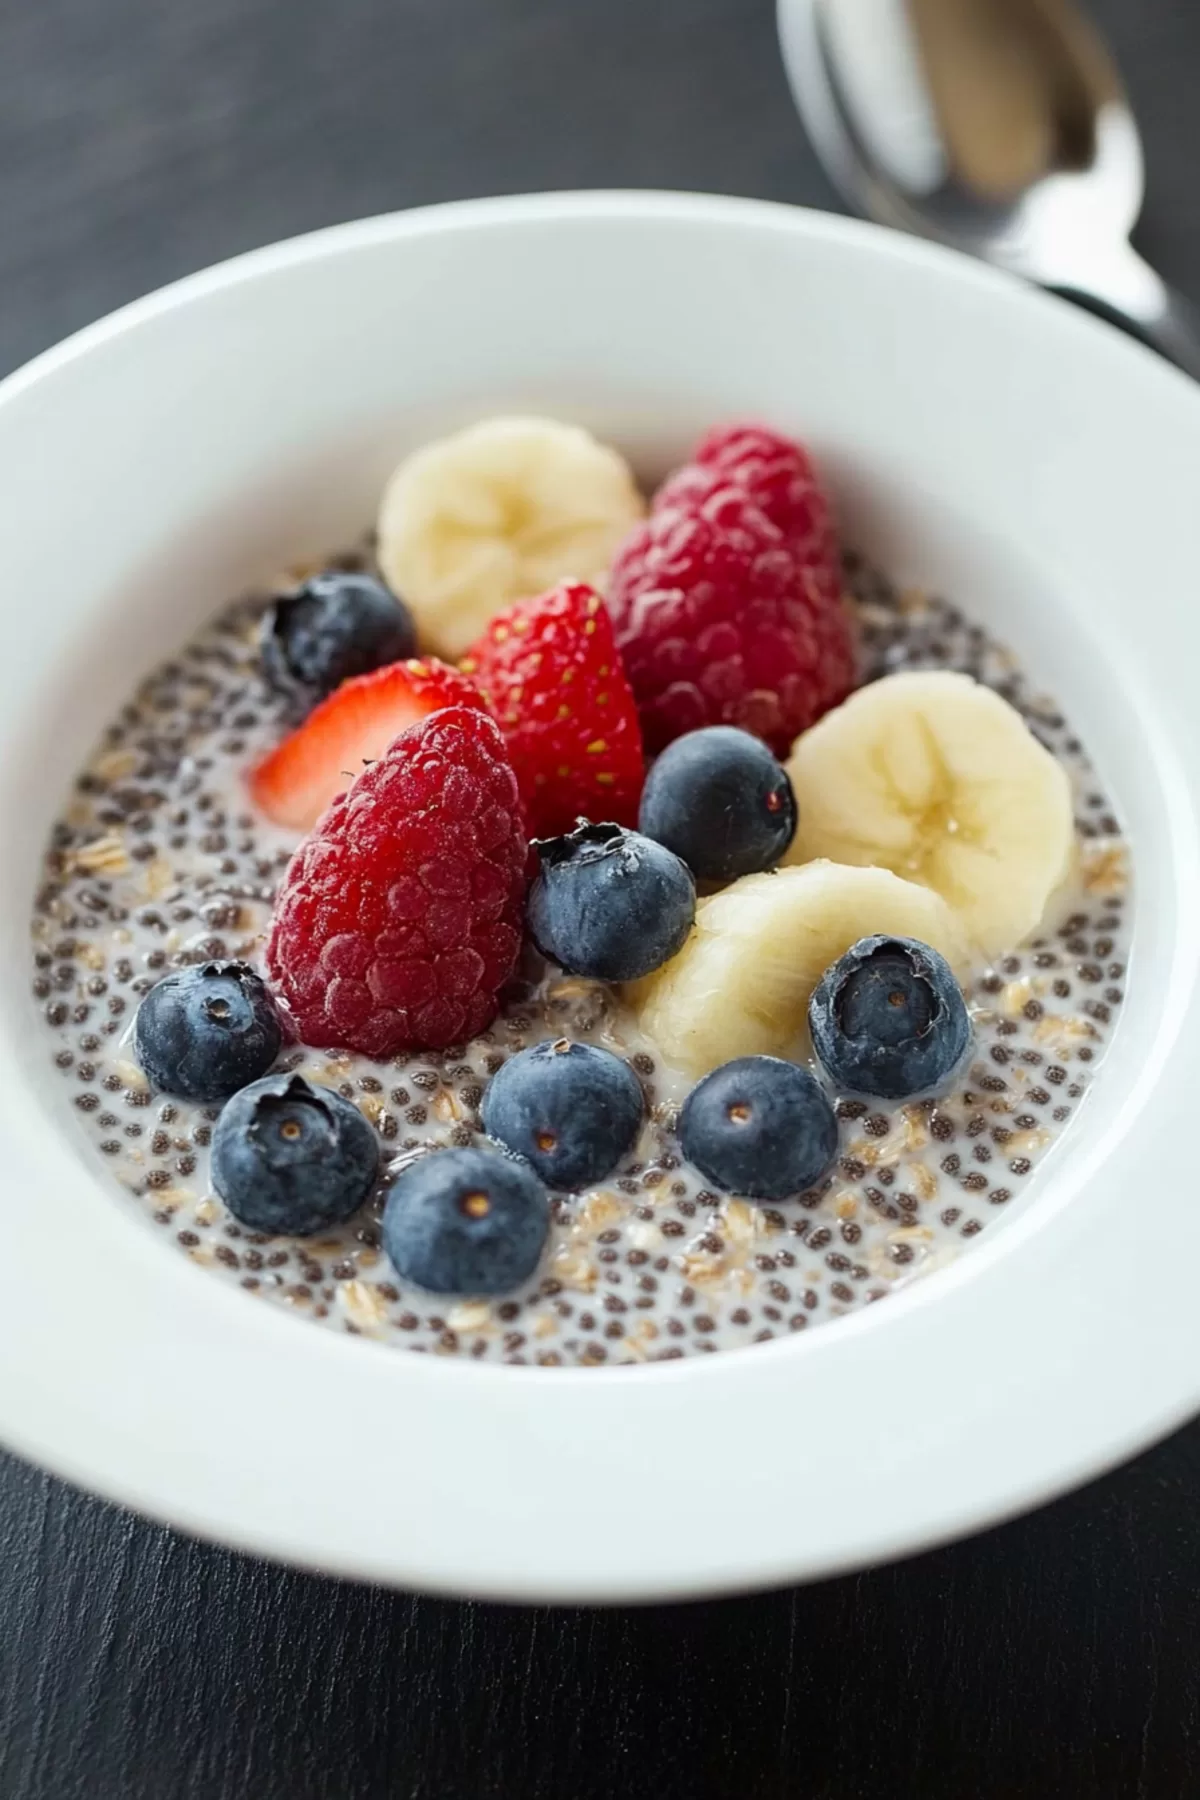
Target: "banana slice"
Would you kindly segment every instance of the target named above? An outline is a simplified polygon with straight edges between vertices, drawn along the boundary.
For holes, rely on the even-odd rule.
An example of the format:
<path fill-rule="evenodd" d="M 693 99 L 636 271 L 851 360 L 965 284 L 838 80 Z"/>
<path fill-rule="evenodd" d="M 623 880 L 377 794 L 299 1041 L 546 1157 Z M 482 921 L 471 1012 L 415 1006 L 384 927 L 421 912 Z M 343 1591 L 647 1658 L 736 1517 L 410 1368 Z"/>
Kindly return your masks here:
<path fill-rule="evenodd" d="M 726 1061 L 746 1055 L 804 1056 L 808 1049 L 807 1011 L 810 994 L 825 969 L 864 935 L 882 933 L 915 938 L 938 949 L 957 971 L 969 961 L 969 947 L 956 915 L 936 893 L 879 868 L 845 866 L 819 860 L 775 873 L 749 875 L 699 904 L 694 931 L 681 952 L 661 970 L 626 989 L 642 1029 L 669 1063 L 697 1078 Z"/>
<path fill-rule="evenodd" d="M 613 552 L 645 509 L 625 460 L 580 428 L 537 417 L 502 417 L 485 421 L 414 452 L 397 467 L 385 489 L 378 520 L 378 558 L 384 577 L 414 613 L 424 649 L 454 660 L 466 651 L 495 613 L 513 600 L 541 592 L 567 576 L 595 583 L 605 579 Z"/>
<path fill-rule="evenodd" d="M 1070 784 L 1063 768 L 1034 737 L 1016 710 L 991 690 L 962 674 L 942 671 L 896 673 L 862 688 L 798 739 L 788 765 L 801 821 L 786 861 L 799 864 L 817 856 L 857 865 L 877 865 L 934 890 L 958 912 L 969 938 L 988 959 L 1019 945 L 1039 925 L 1051 897 L 1072 871 L 1075 845 Z"/>

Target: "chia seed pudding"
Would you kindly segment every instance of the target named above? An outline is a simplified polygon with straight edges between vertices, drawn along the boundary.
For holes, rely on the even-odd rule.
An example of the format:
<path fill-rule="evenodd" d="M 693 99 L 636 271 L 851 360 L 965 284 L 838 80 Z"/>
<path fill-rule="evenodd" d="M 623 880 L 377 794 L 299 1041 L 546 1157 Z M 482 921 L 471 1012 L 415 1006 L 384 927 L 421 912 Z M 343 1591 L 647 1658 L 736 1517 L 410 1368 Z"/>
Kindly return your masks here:
<path fill-rule="evenodd" d="M 1122 1001 L 1129 942 L 1128 861 L 1117 817 L 1069 724 L 1001 647 L 944 599 L 904 590 L 839 549 L 829 502 L 805 447 L 760 425 L 718 427 L 646 505 L 620 453 L 559 421 L 502 417 L 426 446 L 401 461 L 384 492 L 372 551 L 290 574 L 286 589 L 237 601 L 147 679 L 105 732 L 52 831 L 32 927 L 33 991 L 88 1151 L 178 1250 L 247 1293 L 337 1330 L 439 1355 L 555 1367 L 674 1359 L 786 1337 L 854 1311 L 947 1264 L 1013 1203 L 1081 1105 Z M 546 1191 L 548 1179 L 589 1181 L 579 1192 Z M 541 868 L 523 901 L 532 839 Z"/>
<path fill-rule="evenodd" d="M 600 1188 L 552 1198 L 550 1237 L 536 1276 L 503 1299 L 441 1298 L 401 1284 L 382 1254 L 378 1198 L 348 1224 L 310 1238 L 269 1238 L 241 1227 L 209 1186 L 209 1149 L 219 1109 L 152 1092 L 132 1054 L 129 1029 L 140 998 L 165 971 L 228 956 L 260 965 L 274 894 L 296 840 L 253 813 L 243 784 L 247 768 L 278 741 L 288 719 L 260 673 L 256 643 L 265 597 L 237 602 L 145 682 L 107 730 L 52 831 L 32 929 L 32 988 L 44 1021 L 47 1056 L 69 1094 L 89 1151 L 171 1246 L 251 1296 L 322 1324 L 426 1353 L 541 1366 L 641 1363 L 734 1348 L 806 1331 L 876 1301 L 952 1261 L 1013 1204 L 1080 1108 L 1114 1027 L 1125 984 L 1130 922 L 1127 854 L 1118 819 L 1069 723 L 1002 648 L 944 599 L 895 587 L 853 558 L 847 576 L 861 634 L 864 682 L 903 669 L 945 668 L 970 674 L 1006 697 L 1070 774 L 1081 853 L 1078 884 L 1040 936 L 977 973 L 965 988 L 976 1036 L 969 1066 L 948 1094 L 900 1106 L 841 1100 L 839 1160 L 819 1188 L 779 1207 L 709 1191 L 681 1158 L 673 1127 L 690 1082 L 665 1064 L 608 987 L 549 968 L 529 951 L 493 1025 L 474 1041 L 444 1053 L 403 1056 L 384 1064 L 346 1053 L 287 1046 L 280 1064 L 351 1099 L 379 1136 L 384 1174 L 431 1147 L 481 1143 L 480 1104 L 486 1082 L 515 1051 L 553 1035 L 603 1046 L 629 1062 L 645 1089 L 648 1119 L 633 1152 Z"/>

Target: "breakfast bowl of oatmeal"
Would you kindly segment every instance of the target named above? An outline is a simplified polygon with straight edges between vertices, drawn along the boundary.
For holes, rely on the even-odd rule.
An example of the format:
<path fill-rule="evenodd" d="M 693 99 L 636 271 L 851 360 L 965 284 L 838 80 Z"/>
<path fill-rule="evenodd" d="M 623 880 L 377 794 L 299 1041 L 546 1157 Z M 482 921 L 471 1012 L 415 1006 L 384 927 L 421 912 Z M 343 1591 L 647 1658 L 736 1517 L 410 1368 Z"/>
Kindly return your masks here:
<path fill-rule="evenodd" d="M 1131 1451 L 1195 1409 L 1199 1336 L 1184 1288 L 1200 1233 L 1186 1172 L 1188 1034 L 1195 1030 L 1195 753 L 1186 583 L 1199 546 L 1183 486 L 1200 410 L 1189 384 L 1095 323 L 937 250 L 789 209 L 676 197 L 569 196 L 444 208 L 321 233 L 200 275 L 93 328 L 0 387 L 10 631 L 0 765 L 4 1201 L 11 1281 L 0 1433 L 15 1450 L 159 1518 L 268 1555 L 369 1578 L 464 1593 L 589 1600 L 699 1593 L 803 1578 L 900 1553 L 1026 1506 Z"/>

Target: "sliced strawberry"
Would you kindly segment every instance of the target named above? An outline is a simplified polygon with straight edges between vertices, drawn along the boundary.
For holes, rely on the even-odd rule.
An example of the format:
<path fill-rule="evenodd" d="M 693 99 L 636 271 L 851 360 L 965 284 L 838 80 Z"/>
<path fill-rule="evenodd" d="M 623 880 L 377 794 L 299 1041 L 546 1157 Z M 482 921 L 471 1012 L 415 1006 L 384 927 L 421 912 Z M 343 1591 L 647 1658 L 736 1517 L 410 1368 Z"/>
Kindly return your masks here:
<path fill-rule="evenodd" d="M 251 771 L 249 786 L 254 803 L 276 824 L 307 832 L 329 806 L 369 764 L 381 759 L 399 733 L 438 710 L 454 706 L 484 707 L 477 689 L 467 677 L 434 659 L 412 659 L 388 665 L 344 682 L 307 717 L 306 721 Z"/>
<path fill-rule="evenodd" d="M 533 836 L 548 837 L 567 832 L 581 816 L 595 822 L 635 823 L 644 775 L 642 741 L 635 700 L 615 645 L 611 620 L 599 595 L 587 583 L 565 582 L 537 598 L 520 602 L 495 616 L 460 666 L 475 682 L 503 730 Z"/>

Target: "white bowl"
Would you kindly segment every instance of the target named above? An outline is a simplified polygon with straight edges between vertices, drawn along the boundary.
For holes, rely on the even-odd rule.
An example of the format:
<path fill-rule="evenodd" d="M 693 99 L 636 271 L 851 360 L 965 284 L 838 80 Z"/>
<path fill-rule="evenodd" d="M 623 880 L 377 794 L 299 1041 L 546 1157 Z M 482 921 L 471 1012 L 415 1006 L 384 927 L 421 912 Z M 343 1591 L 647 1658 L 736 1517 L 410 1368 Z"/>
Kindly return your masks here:
<path fill-rule="evenodd" d="M 654 195 L 570 195 L 474 203 L 368 221 L 268 249 L 188 280 L 86 331 L 0 386 L 0 549 L 6 640 L 0 671 L 0 1147 L 5 1278 L 0 1317 L 0 1436 L 16 1450 L 91 1488 L 182 1527 L 273 1557 L 413 1587 L 535 1600 L 678 1596 L 794 1581 L 897 1555 L 997 1519 L 1095 1473 L 1178 1423 L 1200 1403 L 1200 1208 L 1188 1159 L 1200 1047 L 1197 975 L 1198 636 L 1191 592 L 1200 571 L 1200 390 L 1096 322 L 952 254 L 858 224 L 750 202 Z M 759 414 L 805 434 L 835 477 L 851 537 L 896 573 L 941 585 L 1023 652 L 1077 722 L 1128 822 L 1136 859 L 1137 933 L 1129 1002 L 1094 1091 L 1021 1210 L 950 1270 L 832 1328 L 744 1352 L 637 1369 L 538 1370 L 451 1364 L 320 1331 L 256 1304 L 169 1252 L 104 1184 L 52 1082 L 28 988 L 27 920 L 43 838 L 75 767 L 134 679 L 247 581 L 360 531 L 396 455 L 435 430 L 514 406 L 544 410 L 609 432 L 644 462 L 661 465 L 714 419 Z"/>

